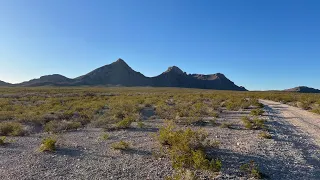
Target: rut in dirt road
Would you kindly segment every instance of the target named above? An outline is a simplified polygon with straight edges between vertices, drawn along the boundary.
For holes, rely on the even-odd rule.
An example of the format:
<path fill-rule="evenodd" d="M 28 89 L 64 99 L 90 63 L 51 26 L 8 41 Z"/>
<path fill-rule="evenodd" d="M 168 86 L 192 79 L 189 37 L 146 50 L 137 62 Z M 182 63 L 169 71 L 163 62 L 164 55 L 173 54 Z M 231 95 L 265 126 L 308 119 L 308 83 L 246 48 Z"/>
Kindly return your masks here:
<path fill-rule="evenodd" d="M 279 167 L 273 167 L 276 174 L 270 175 L 274 178 L 289 179 L 320 179 L 320 150 L 319 146 L 320 128 L 320 116 L 314 114 L 303 110 L 276 102 L 264 100 L 259 101 L 265 105 L 265 109 L 268 114 L 269 118 L 268 124 L 270 133 L 273 133 L 274 143 L 268 147 L 273 149 L 271 155 L 278 159 L 279 163 Z"/>

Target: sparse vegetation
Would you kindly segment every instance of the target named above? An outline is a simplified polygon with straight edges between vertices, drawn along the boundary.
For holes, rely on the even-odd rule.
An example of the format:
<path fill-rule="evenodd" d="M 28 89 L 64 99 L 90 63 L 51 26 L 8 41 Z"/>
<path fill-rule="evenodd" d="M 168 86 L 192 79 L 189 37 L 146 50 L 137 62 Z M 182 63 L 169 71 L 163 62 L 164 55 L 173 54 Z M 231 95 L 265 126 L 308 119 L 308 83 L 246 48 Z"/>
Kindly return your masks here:
<path fill-rule="evenodd" d="M 228 129 L 232 128 L 232 123 L 224 122 L 219 126 L 222 128 L 230 128 Z"/>
<path fill-rule="evenodd" d="M 131 117 L 125 117 L 123 120 L 119 121 L 116 125 L 117 128 L 121 129 L 125 129 L 130 127 L 132 123 L 133 121 L 134 123 L 134 119 Z"/>
<path fill-rule="evenodd" d="M 50 152 L 54 152 L 56 149 L 56 142 L 55 138 L 49 137 L 48 138 L 44 138 L 42 141 L 41 146 L 40 144 L 40 149 L 38 149 L 42 152 L 46 151 Z"/>
<path fill-rule="evenodd" d="M 100 137 L 100 140 L 108 140 L 110 137 L 111 136 L 107 133 L 103 133 Z"/>
<path fill-rule="evenodd" d="M 267 139 L 272 139 L 272 135 L 267 132 L 261 132 L 259 135 L 259 137 Z"/>
<path fill-rule="evenodd" d="M 130 148 L 130 144 L 127 142 L 120 140 L 122 141 L 118 142 L 112 144 L 112 148 L 116 150 L 128 150 Z"/>
<path fill-rule="evenodd" d="M 3 136 L 1 137 L 0 138 L 0 145 L 4 145 L 6 142 L 6 138 L 7 137 Z"/>
<path fill-rule="evenodd" d="M 61 121 L 53 120 L 55 121 L 51 121 L 45 124 L 44 130 L 47 132 L 58 133 L 63 131 L 74 130 L 75 130 L 81 127 L 82 126 L 80 122 L 65 121 Z"/>
<path fill-rule="evenodd" d="M 240 170 L 245 174 L 243 175 L 249 176 L 247 177 L 252 178 L 261 179 L 262 178 L 262 174 L 254 161 L 250 161 L 249 163 L 244 164 L 240 166 Z"/>
<path fill-rule="evenodd" d="M 222 165 L 220 160 L 211 158 L 208 157 L 205 152 L 206 148 L 208 148 L 208 141 L 206 141 L 207 135 L 204 131 L 194 131 L 189 128 L 184 130 L 178 129 L 172 121 L 167 121 L 165 126 L 160 129 L 157 138 L 160 143 L 164 146 L 168 148 L 168 153 L 171 160 L 173 168 L 179 171 L 186 169 L 193 170 L 206 170 L 214 172 L 220 171 Z"/>
<path fill-rule="evenodd" d="M 262 109 L 258 108 L 259 109 L 253 109 L 250 114 L 254 116 L 259 116 L 263 115 L 264 111 Z"/>
<path fill-rule="evenodd" d="M 253 120 L 248 117 L 249 116 L 243 116 L 245 117 L 241 117 L 243 118 L 241 119 L 245 127 L 245 128 L 250 129 L 254 129 L 254 130 L 266 128 L 265 127 L 264 123 L 265 121 L 256 117 Z"/>
<path fill-rule="evenodd" d="M 12 122 L 4 122 L 0 123 L 0 135 L 3 136 L 22 136 L 24 135 L 24 131 L 22 125 L 20 123 Z"/>
<path fill-rule="evenodd" d="M 142 121 L 138 121 L 140 122 L 137 122 L 137 126 L 140 128 L 145 128 L 146 126 Z"/>

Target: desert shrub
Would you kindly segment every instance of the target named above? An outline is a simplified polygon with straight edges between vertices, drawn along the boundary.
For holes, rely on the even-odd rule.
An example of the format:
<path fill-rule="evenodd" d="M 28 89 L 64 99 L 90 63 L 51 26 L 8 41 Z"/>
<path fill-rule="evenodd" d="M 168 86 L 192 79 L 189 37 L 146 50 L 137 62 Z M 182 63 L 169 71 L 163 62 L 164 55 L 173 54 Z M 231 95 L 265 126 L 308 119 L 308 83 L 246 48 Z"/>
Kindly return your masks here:
<path fill-rule="evenodd" d="M 119 121 L 116 125 L 117 128 L 121 129 L 125 129 L 130 127 L 132 123 L 133 121 L 134 123 L 134 118 L 130 117 L 125 117 L 123 120 Z"/>
<path fill-rule="evenodd" d="M 267 139 L 272 139 L 272 135 L 267 132 L 261 132 L 259 135 L 259 137 Z"/>
<path fill-rule="evenodd" d="M 101 135 L 99 139 L 102 140 L 107 140 L 111 137 L 110 136 L 108 133 L 105 133 L 101 134 Z"/>
<path fill-rule="evenodd" d="M 130 148 L 130 144 L 127 142 L 120 140 L 122 141 L 118 142 L 112 144 L 112 148 L 116 150 L 128 150 Z"/>
<path fill-rule="evenodd" d="M 23 136 L 25 132 L 24 131 L 22 125 L 20 123 L 12 122 L 4 122 L 0 123 L 0 135 L 3 136 Z"/>
<path fill-rule="evenodd" d="M 243 118 L 242 116 L 242 120 L 241 118 L 243 125 L 244 123 L 245 128 L 250 129 L 263 129 L 265 127 L 264 123 L 265 121 L 261 119 L 257 118 L 254 118 L 252 121 L 248 116 L 244 116 Z"/>
<path fill-rule="evenodd" d="M 298 105 L 296 106 L 305 110 L 311 109 L 310 108 L 310 104 L 311 103 L 307 102 L 303 101 L 305 102 L 299 102 L 295 103 Z"/>
<path fill-rule="evenodd" d="M 39 150 L 42 152 L 47 151 L 52 152 L 56 150 L 56 140 L 53 138 L 49 137 L 44 139 L 43 139 Z"/>
<path fill-rule="evenodd" d="M 190 170 L 186 169 L 186 170 L 184 169 L 182 170 L 177 170 L 177 172 L 176 172 L 170 177 L 166 177 L 166 180 L 196 180 L 198 179 L 196 173 Z"/>
<path fill-rule="evenodd" d="M 245 175 L 251 178 L 261 179 L 262 178 L 262 174 L 257 166 L 254 161 L 250 161 L 249 163 L 244 164 L 240 166 L 240 172 L 241 170 L 244 174 Z"/>
<path fill-rule="evenodd" d="M 250 114 L 254 116 L 258 116 L 263 115 L 264 111 L 265 110 L 263 110 L 259 108 L 260 109 L 253 109 Z"/>
<path fill-rule="evenodd" d="M 1 137 L 0 138 L 0 145 L 4 145 L 5 143 L 6 138 L 7 137 L 3 136 Z"/>
<path fill-rule="evenodd" d="M 232 127 L 232 123 L 223 122 L 220 126 L 222 128 L 231 128 Z"/>
<path fill-rule="evenodd" d="M 137 124 L 138 127 L 141 128 L 145 128 L 147 126 L 141 121 L 140 120 Z"/>
<path fill-rule="evenodd" d="M 263 119 L 255 118 L 253 120 L 254 129 L 261 129 L 265 128 L 265 124 L 264 126 L 265 121 Z"/>
<path fill-rule="evenodd" d="M 209 122 L 212 126 L 213 126 L 217 125 L 217 122 L 216 118 L 212 118 L 214 119 L 210 119 Z"/>
<path fill-rule="evenodd" d="M 320 108 L 318 107 L 311 110 L 313 111 L 311 112 L 315 113 L 320 114 Z"/>
<path fill-rule="evenodd" d="M 209 159 L 205 153 L 206 143 L 207 134 L 201 131 L 194 131 L 189 128 L 184 130 L 180 129 L 177 129 L 173 122 L 168 121 L 164 127 L 160 128 L 157 138 L 160 143 L 161 144 L 168 147 L 168 151 L 172 164 L 173 168 L 178 170 L 185 169 L 195 169 L 208 170 L 214 172 L 220 171 L 221 167 L 221 161 L 213 159 Z"/>
<path fill-rule="evenodd" d="M 59 121 L 53 120 L 55 121 L 51 121 L 45 124 L 44 129 L 47 132 L 58 133 L 63 131 L 74 130 L 75 130 L 81 127 L 82 126 L 80 122 L 66 121 Z"/>

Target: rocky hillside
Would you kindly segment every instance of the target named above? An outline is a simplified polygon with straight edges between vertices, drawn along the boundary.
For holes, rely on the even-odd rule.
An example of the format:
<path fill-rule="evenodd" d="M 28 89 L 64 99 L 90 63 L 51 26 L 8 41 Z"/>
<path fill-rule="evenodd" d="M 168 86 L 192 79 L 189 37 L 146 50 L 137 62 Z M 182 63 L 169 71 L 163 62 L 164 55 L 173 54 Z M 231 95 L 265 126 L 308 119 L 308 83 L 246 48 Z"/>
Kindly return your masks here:
<path fill-rule="evenodd" d="M 12 84 L 2 81 L 0 81 L 0 86 L 11 86 Z"/>
<path fill-rule="evenodd" d="M 285 91 L 292 92 L 307 93 L 320 93 L 320 90 L 318 89 L 313 88 L 304 86 L 301 86 L 297 87 L 289 89 L 283 90 Z"/>
<path fill-rule="evenodd" d="M 29 81 L 24 82 L 19 84 L 15 84 L 18 86 L 43 86 L 48 85 L 63 86 L 67 86 L 71 84 L 74 80 L 58 74 L 55 74 L 51 75 L 42 76 L 38 79 L 33 79 Z"/>
<path fill-rule="evenodd" d="M 135 71 L 122 59 L 118 59 L 118 60 L 108 65 L 103 66 L 92 71 L 82 76 L 72 79 L 66 77 L 58 74 L 49 75 L 40 77 L 39 79 L 35 79 L 18 84 L 14 86 L 129 86 L 142 86 L 165 87 L 172 87 L 195 88 L 208 89 L 227 90 L 246 91 L 245 87 L 240 87 L 236 85 L 222 74 L 220 73 L 208 75 L 198 74 L 188 74 L 184 72 L 179 68 L 175 66 L 169 67 L 166 71 L 159 75 L 154 77 L 147 77 L 140 73 Z"/>

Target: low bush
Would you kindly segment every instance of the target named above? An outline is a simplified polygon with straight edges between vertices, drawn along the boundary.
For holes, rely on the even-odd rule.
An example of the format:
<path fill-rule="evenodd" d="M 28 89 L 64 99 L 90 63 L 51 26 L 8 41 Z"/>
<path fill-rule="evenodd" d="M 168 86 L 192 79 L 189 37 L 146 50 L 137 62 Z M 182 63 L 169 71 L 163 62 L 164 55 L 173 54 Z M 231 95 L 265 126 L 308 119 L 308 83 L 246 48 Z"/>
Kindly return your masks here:
<path fill-rule="evenodd" d="M 140 120 L 137 124 L 138 127 L 141 128 L 145 128 L 147 126 L 141 121 Z"/>
<path fill-rule="evenodd" d="M 182 169 L 184 170 L 177 170 L 177 172 L 176 172 L 170 177 L 166 177 L 166 180 L 196 180 L 198 179 L 195 172 L 192 171 L 187 169 L 188 170 Z"/>
<path fill-rule="evenodd" d="M 133 121 L 134 123 L 134 118 L 130 117 L 125 117 L 123 120 L 119 121 L 116 125 L 117 128 L 121 129 L 125 129 L 130 127 L 132 123 Z"/>
<path fill-rule="evenodd" d="M 66 121 L 61 121 L 53 120 L 55 121 L 51 121 L 45 124 L 44 130 L 47 132 L 58 133 L 63 131 L 74 130 L 75 130 L 81 127 L 82 126 L 80 122 Z"/>
<path fill-rule="evenodd" d="M 5 143 L 6 138 L 7 137 L 4 136 L 0 137 L 0 145 L 4 145 L 6 142 Z"/>
<path fill-rule="evenodd" d="M 272 135 L 267 132 L 261 132 L 259 135 L 259 137 L 267 139 L 272 139 Z"/>
<path fill-rule="evenodd" d="M 244 164 L 240 166 L 240 172 L 241 170 L 244 174 L 245 175 L 249 177 L 249 178 L 253 178 L 260 179 L 262 178 L 262 174 L 258 168 L 254 161 L 250 161 L 249 163 Z"/>
<path fill-rule="evenodd" d="M 263 120 L 258 118 L 254 118 L 252 121 L 248 116 L 244 116 L 243 118 L 242 116 L 242 120 L 241 118 L 243 125 L 244 123 L 245 128 L 250 129 L 255 129 L 253 130 L 261 129 L 265 128 L 264 122 L 266 121 Z"/>
<path fill-rule="evenodd" d="M 223 122 L 220 126 L 222 128 L 232 128 L 232 123 Z"/>
<path fill-rule="evenodd" d="M 250 114 L 254 116 L 260 116 L 264 114 L 262 113 L 266 112 L 260 108 L 258 109 L 253 109 Z"/>
<path fill-rule="evenodd" d="M 100 137 L 101 140 L 108 140 L 110 137 L 111 136 L 107 133 L 103 133 Z"/>
<path fill-rule="evenodd" d="M 200 131 L 194 131 L 189 128 L 184 130 L 180 129 L 177 129 L 173 122 L 168 121 L 164 127 L 160 128 L 159 133 L 157 137 L 158 141 L 164 146 L 168 147 L 168 153 L 172 162 L 173 168 L 178 170 L 189 169 L 208 170 L 214 172 L 220 171 L 221 167 L 221 161 L 217 159 L 209 159 L 204 151 L 207 147 L 207 141 L 205 141 L 207 137 L 207 133 Z"/>
<path fill-rule="evenodd" d="M 25 133 L 23 129 L 23 127 L 20 123 L 14 122 L 4 122 L 0 123 L 0 135 L 3 136 L 23 136 Z"/>
<path fill-rule="evenodd" d="M 127 142 L 120 140 L 122 141 L 118 142 L 112 144 L 112 148 L 116 150 L 128 150 L 130 148 L 130 144 Z"/>
<path fill-rule="evenodd" d="M 52 152 L 56 150 L 56 140 L 53 138 L 49 137 L 47 138 L 46 138 L 42 140 L 42 145 L 41 143 L 39 151 L 40 150 L 42 152 L 47 151 Z"/>

